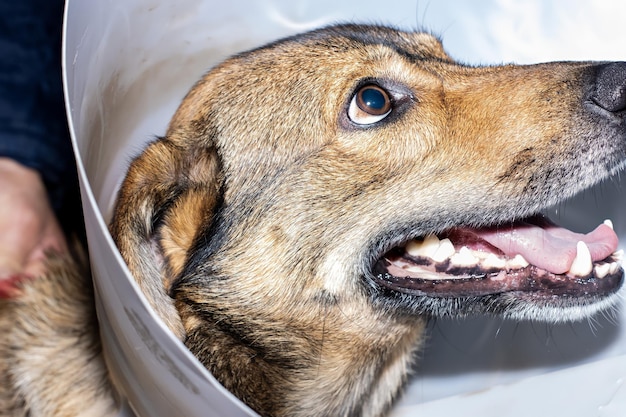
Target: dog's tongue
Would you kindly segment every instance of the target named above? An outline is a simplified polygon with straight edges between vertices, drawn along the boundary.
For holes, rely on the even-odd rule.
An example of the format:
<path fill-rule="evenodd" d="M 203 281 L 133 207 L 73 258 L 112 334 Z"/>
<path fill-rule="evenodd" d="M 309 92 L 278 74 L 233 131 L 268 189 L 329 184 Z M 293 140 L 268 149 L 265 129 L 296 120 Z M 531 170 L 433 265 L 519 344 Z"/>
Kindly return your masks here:
<path fill-rule="evenodd" d="M 486 229 L 470 229 L 466 231 L 487 242 L 501 251 L 506 255 L 512 257 L 518 254 L 523 256 L 529 263 L 554 274 L 563 274 L 569 271 L 577 253 L 577 244 L 580 240 L 587 245 L 593 262 L 603 260 L 617 250 L 618 244 L 618 237 L 611 227 L 603 223 L 590 233 L 584 234 L 576 233 L 553 224 L 543 217 L 535 217 L 508 226 Z"/>

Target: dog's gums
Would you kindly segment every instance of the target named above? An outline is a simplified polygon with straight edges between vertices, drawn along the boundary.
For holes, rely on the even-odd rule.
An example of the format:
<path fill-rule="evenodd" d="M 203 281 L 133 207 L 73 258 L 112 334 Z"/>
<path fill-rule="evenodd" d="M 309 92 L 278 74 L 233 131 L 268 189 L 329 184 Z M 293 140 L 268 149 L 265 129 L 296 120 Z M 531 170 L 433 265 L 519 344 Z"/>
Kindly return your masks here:
<path fill-rule="evenodd" d="M 525 291 L 555 295 L 583 296 L 590 293 L 613 293 L 621 286 L 623 272 L 620 266 L 623 252 L 617 251 L 618 239 L 609 220 L 588 234 L 579 234 L 557 226 L 542 216 L 534 217 L 499 227 L 481 228 L 453 228 L 437 236 L 431 234 L 423 238 L 409 241 L 404 247 L 396 248 L 389 252 L 376 264 L 375 271 L 381 284 L 397 291 L 442 297 L 453 296 L 476 296 L 515 291 Z"/>

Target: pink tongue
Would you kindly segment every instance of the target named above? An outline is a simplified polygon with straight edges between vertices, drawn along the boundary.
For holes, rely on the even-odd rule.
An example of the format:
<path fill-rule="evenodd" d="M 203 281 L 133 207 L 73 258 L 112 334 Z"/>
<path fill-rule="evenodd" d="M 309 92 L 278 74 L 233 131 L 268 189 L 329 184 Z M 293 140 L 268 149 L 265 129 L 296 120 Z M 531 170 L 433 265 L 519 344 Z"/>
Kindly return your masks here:
<path fill-rule="evenodd" d="M 505 255 L 513 257 L 517 254 L 522 255 L 530 264 L 555 274 L 563 274 L 568 272 L 576 255 L 577 242 L 582 241 L 587 243 L 593 262 L 605 259 L 618 249 L 618 238 L 614 231 L 609 226 L 602 224 L 588 234 L 575 233 L 564 228 L 549 223 L 543 219 L 535 220 L 538 224 L 527 222 L 520 222 L 507 227 L 488 229 L 471 229 L 476 235 L 502 251 Z"/>

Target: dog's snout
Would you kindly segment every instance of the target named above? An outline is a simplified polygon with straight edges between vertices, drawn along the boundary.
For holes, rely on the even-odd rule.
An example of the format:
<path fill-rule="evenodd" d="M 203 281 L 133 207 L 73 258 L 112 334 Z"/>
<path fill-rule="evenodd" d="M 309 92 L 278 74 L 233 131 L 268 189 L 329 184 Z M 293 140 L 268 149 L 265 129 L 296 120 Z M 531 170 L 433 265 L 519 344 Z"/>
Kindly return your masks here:
<path fill-rule="evenodd" d="M 626 62 L 615 62 L 600 65 L 597 69 L 595 83 L 595 88 L 591 97 L 592 101 L 598 106 L 612 113 L 620 112 L 626 110 Z"/>

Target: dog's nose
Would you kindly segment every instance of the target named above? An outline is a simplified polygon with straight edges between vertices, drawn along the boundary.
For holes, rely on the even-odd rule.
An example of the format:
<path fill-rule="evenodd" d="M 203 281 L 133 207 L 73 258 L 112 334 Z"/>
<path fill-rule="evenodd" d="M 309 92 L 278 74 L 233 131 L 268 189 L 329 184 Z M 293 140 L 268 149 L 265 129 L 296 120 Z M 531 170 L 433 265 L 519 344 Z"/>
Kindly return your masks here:
<path fill-rule="evenodd" d="M 600 107 L 610 112 L 614 113 L 626 110 L 626 62 L 616 62 L 601 65 L 597 68 L 595 90 L 591 98 L 594 103 Z"/>

